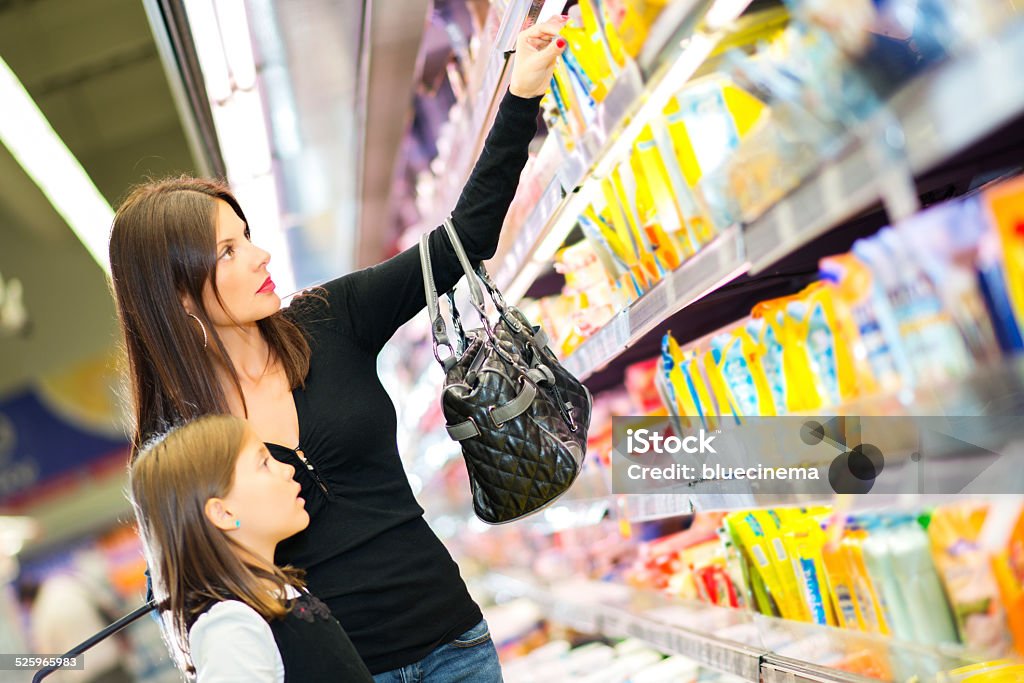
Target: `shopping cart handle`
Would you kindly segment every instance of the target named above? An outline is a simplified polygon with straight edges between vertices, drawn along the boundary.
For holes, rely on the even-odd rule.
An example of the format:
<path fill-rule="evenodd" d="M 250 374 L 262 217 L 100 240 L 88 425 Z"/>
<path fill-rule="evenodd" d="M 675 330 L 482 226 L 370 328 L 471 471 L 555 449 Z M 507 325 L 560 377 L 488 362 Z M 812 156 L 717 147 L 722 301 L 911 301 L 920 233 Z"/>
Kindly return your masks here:
<path fill-rule="evenodd" d="M 157 608 L 155 599 L 153 599 L 105 628 L 70 650 L 59 658 L 60 661 L 76 657 L 103 640 L 116 633 L 145 615 Z M 59 664 L 55 666 L 48 666 L 36 672 L 32 679 L 32 683 L 37 683 L 61 667 Z"/>

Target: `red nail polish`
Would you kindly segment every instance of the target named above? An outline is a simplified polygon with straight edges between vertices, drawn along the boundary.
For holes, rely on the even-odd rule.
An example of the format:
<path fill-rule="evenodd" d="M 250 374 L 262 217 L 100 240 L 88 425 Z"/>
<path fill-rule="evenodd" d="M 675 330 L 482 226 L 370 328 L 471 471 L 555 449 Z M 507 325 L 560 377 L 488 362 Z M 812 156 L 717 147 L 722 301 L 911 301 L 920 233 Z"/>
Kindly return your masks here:
<path fill-rule="evenodd" d="M 556 44 L 559 49 L 563 49 L 566 47 L 567 43 L 564 39 L 560 37 L 556 40 Z"/>

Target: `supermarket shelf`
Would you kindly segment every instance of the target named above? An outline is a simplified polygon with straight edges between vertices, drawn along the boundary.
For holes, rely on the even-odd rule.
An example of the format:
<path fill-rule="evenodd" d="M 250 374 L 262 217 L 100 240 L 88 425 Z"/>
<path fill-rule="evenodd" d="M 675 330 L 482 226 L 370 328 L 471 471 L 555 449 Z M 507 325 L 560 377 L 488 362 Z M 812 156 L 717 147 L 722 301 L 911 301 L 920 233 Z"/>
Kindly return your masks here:
<path fill-rule="evenodd" d="M 441 184 L 430 208 L 422 218 L 422 222 L 411 230 L 417 234 L 433 228 L 451 211 L 478 157 L 504 89 L 508 82 L 508 51 L 514 47 L 517 31 L 534 8 L 531 0 L 512 0 L 502 16 L 493 39 L 485 36 L 480 45 L 477 59 L 471 67 L 466 90 L 472 93 L 461 105 L 461 115 L 469 118 L 464 124 L 469 144 L 454 144 L 443 157 L 433 162 L 445 172 L 437 178 Z"/>
<path fill-rule="evenodd" d="M 813 665 L 777 655 L 767 654 L 761 662 L 761 683 L 877 683 L 876 680 L 857 675 Z"/>
<path fill-rule="evenodd" d="M 1000 35 L 982 44 L 977 51 L 951 60 L 913 81 L 896 94 L 886 108 L 854 134 L 841 155 L 824 163 L 817 172 L 744 229 L 743 238 L 752 273 L 756 273 L 879 201 L 885 204 L 891 219 L 898 219 L 908 206 L 916 206 L 912 180 L 992 134 L 1024 112 L 1024 74 L 1019 67 L 1024 59 L 1024 21 L 1017 20 Z M 977 102 L 986 102 L 985 108 L 972 105 Z"/>
<path fill-rule="evenodd" d="M 653 287 L 639 299 L 619 313 L 566 359 L 565 366 L 579 378 L 584 379 L 640 340 L 667 317 L 691 304 L 746 271 L 748 266 L 745 259 L 738 229 L 733 227 L 718 235 L 711 243 Z"/>
<path fill-rule="evenodd" d="M 833 667 L 844 659 L 864 657 L 886 662 L 896 681 L 916 676 L 923 681 L 975 659 L 958 646 L 927 647 L 879 636 L 805 623 L 789 621 L 698 602 L 678 600 L 662 594 L 638 590 L 620 584 L 581 580 L 545 585 L 528 573 L 489 573 L 483 585 L 498 601 L 523 597 L 537 604 L 548 619 L 585 633 L 601 634 L 612 638 L 629 637 L 637 639 L 666 654 L 681 654 L 703 665 L 751 681 L 766 683 L 875 683 L 879 681 Z"/>
<path fill-rule="evenodd" d="M 974 52 L 951 60 L 914 81 L 896 94 L 884 110 L 854 133 L 838 156 L 823 163 L 818 170 L 735 236 L 742 259 L 727 258 L 733 247 L 719 247 L 715 257 L 703 260 L 693 259 L 631 307 L 614 318 L 568 361 L 569 368 L 583 377 L 610 360 L 638 339 L 630 317 L 653 314 L 647 329 L 699 298 L 691 293 L 689 277 L 695 277 L 712 290 L 747 269 L 755 274 L 881 200 L 893 218 L 917 208 L 912 179 L 990 135 L 1024 112 L 1024 72 L 1017 66 L 1024 61 L 1024 21 L 1017 21 Z M 655 93 L 676 92 L 716 45 L 717 37 L 695 36 L 670 69 L 671 79 L 662 78 L 642 87 L 637 73 L 624 72 L 609 97 L 614 114 L 601 117 L 604 124 L 590 133 L 544 193 L 517 236 L 497 275 L 508 300 L 521 298 L 568 235 L 598 186 L 596 182 L 611 166 L 662 101 Z M 629 96 L 644 103 L 638 108 L 621 102 Z M 983 108 L 963 104 L 977 101 L 993 102 Z M 704 272 L 717 259 L 720 271 Z M 606 141 L 594 151 L 597 139 Z"/>
<path fill-rule="evenodd" d="M 981 369 L 960 380 L 937 386 L 920 388 L 915 392 L 859 399 L 826 412 L 838 415 L 886 415 L 949 416 L 953 418 L 988 417 L 984 425 L 984 432 L 1019 441 L 1021 428 L 1018 416 L 1024 414 L 1024 356 Z M 799 500 L 794 496 L 753 496 L 748 501 L 738 494 L 715 494 L 696 486 L 691 494 L 666 494 L 622 495 L 616 509 L 627 520 L 633 523 L 686 515 L 701 510 L 733 509 L 740 505 L 799 504 L 833 503 L 833 496 L 819 496 L 807 495 Z M 869 495 L 852 496 L 849 502 L 855 510 L 905 505 L 907 493 L 912 493 L 915 505 L 927 499 L 936 504 L 949 502 L 959 497 L 981 495 L 986 491 L 966 492 L 962 494 L 946 494 L 898 490 L 886 491 L 881 488 Z M 963 459 L 941 466 L 935 463 L 929 477 L 940 477 L 943 467 L 953 471 L 967 466 Z M 891 469 L 915 466 L 904 462 L 891 461 L 886 465 Z M 905 485 L 909 479 L 895 479 Z"/>
<path fill-rule="evenodd" d="M 509 301 L 521 298 L 561 245 L 598 188 L 592 180 L 603 178 L 630 147 L 644 127 L 660 113 L 671 98 L 699 69 L 726 34 L 721 31 L 697 33 L 691 36 L 678 57 L 654 74 L 646 84 L 636 63 L 628 62 L 597 110 L 597 123 L 588 131 L 546 192 L 548 201 L 541 201 L 525 222 L 496 276 L 498 284 Z M 751 0 L 726 2 L 733 17 L 741 14 Z M 678 23 L 681 19 L 673 14 L 667 18 Z M 550 201 L 551 196 L 562 198 L 558 203 Z M 687 14 L 682 21 L 688 21 L 693 15 Z"/>
<path fill-rule="evenodd" d="M 605 494 L 607 483 L 584 485 L 582 476 L 571 491 L 545 510 L 522 521 L 538 534 L 548 534 L 598 524 L 608 517 L 633 524 L 689 515 L 696 512 L 779 505 L 806 505 L 837 504 L 851 511 L 901 509 L 908 505 L 940 505 L 1014 488 L 1021 475 L 1003 475 L 1004 470 L 994 468 L 991 472 L 1004 477 L 1001 484 L 993 485 L 990 478 L 977 480 L 980 488 L 959 493 L 931 493 L 947 473 L 959 478 L 960 473 L 976 470 L 975 464 L 983 461 L 969 451 L 961 457 L 934 463 L 929 469 L 929 488 L 921 491 L 914 488 L 914 463 L 895 457 L 887 460 L 886 468 L 896 478 L 883 480 L 871 494 L 838 497 L 830 493 L 810 494 L 719 493 L 702 485 L 693 486 L 692 493 Z M 964 417 L 987 417 L 986 422 L 969 425 L 971 432 L 981 431 L 995 437 L 1012 440 L 1017 451 L 999 450 L 1007 458 L 1021 451 L 1024 428 L 1019 418 L 1024 412 L 1024 356 L 984 368 L 961 380 L 908 393 L 859 399 L 827 412 L 838 415 L 902 415 Z M 476 520 L 466 506 L 458 511 L 458 523 L 450 533 L 455 534 L 466 528 L 491 529 Z"/>
<path fill-rule="evenodd" d="M 544 535 L 566 531 L 570 529 L 593 526 L 605 519 L 612 509 L 615 500 L 610 496 L 597 498 L 559 501 L 529 518 L 528 525 L 533 533 Z M 493 528 L 478 519 L 472 512 L 467 504 L 456 509 L 438 512 L 438 506 L 431 506 L 429 517 L 431 525 L 443 540 L 453 537 L 464 532 L 468 529 L 486 533 Z M 437 522 L 442 517 L 446 517 L 447 521 Z"/>
<path fill-rule="evenodd" d="M 487 578 L 487 588 L 497 596 L 526 598 L 538 604 L 548 618 L 582 632 L 603 634 L 610 637 L 631 637 L 645 642 L 665 654 L 681 654 L 712 668 L 739 676 L 748 681 L 759 681 L 761 657 L 767 653 L 762 649 L 717 637 L 707 631 L 712 627 L 710 623 L 690 628 L 669 624 L 659 618 L 663 601 L 652 595 L 637 596 L 627 587 L 596 583 L 575 584 L 552 590 L 531 579 L 492 574 Z M 727 610 L 715 609 L 717 620 L 735 621 L 746 616 L 738 612 L 727 614 Z M 601 589 L 598 594 L 593 590 L 595 586 Z"/>

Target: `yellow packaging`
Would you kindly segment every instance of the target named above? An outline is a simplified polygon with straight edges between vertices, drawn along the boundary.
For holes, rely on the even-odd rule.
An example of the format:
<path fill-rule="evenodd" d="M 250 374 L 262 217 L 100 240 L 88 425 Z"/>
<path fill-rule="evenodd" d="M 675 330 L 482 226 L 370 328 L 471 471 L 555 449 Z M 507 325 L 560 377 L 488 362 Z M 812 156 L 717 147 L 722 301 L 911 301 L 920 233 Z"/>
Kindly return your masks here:
<path fill-rule="evenodd" d="M 720 409 L 720 416 L 724 424 L 741 422 L 742 415 L 724 379 L 720 368 L 715 361 L 715 352 L 707 351 L 700 354 L 701 359 L 708 382 L 708 387 Z"/>
<path fill-rule="evenodd" d="M 601 102 L 606 96 L 614 80 L 614 74 L 603 49 L 594 42 L 591 32 L 587 30 L 577 12 L 570 10 L 570 20 L 562 30 L 561 35 L 567 42 L 573 56 L 593 85 L 593 89 L 590 94 L 595 102 Z"/>
<path fill-rule="evenodd" d="M 1007 628 L 1007 616 L 999 596 L 999 590 L 992 570 L 991 557 L 978 543 L 988 512 L 988 505 L 982 503 L 963 502 L 940 506 L 932 513 L 927 531 L 935 567 L 942 582 L 953 614 L 960 639 L 973 651 L 1000 654 L 1006 651 L 1010 640 L 1010 634 Z"/>
<path fill-rule="evenodd" d="M 993 571 L 1007 615 L 1009 629 L 1017 654 L 1024 657 L 1024 512 L 1018 518 L 1011 533 L 1007 547 L 996 554 L 992 561 Z"/>
<path fill-rule="evenodd" d="M 846 558 L 854 591 L 854 595 L 858 608 L 858 615 L 861 619 L 861 630 L 882 635 L 889 635 L 890 629 L 886 615 L 886 609 L 880 598 L 869 573 L 864 558 L 862 545 L 868 534 L 864 529 L 853 529 L 847 531 L 841 543 L 841 549 Z"/>
<path fill-rule="evenodd" d="M 683 111 L 677 98 L 671 98 L 663 111 L 668 131 L 671 138 L 674 153 L 678 161 L 686 183 L 691 190 L 695 187 L 701 176 L 701 169 L 686 126 Z"/>
<path fill-rule="evenodd" d="M 783 524 L 785 546 L 790 558 L 810 621 L 817 624 L 834 626 L 838 625 L 835 605 L 832 599 L 826 575 L 823 553 L 826 537 L 818 522 L 813 517 L 806 516 Z"/>
<path fill-rule="evenodd" d="M 690 84 L 681 93 L 671 100 L 664 111 L 669 123 L 669 130 L 687 182 L 691 188 L 696 186 L 704 174 L 717 168 L 766 110 L 762 103 L 721 76 L 713 76 Z"/>
<path fill-rule="evenodd" d="M 681 262 L 696 252 L 695 238 L 675 198 L 667 171 L 649 126 L 647 126 L 637 142 L 632 157 L 635 176 L 644 180 L 638 184 L 644 187 L 660 228 L 670 237 L 672 251 L 677 261 Z"/>
<path fill-rule="evenodd" d="M 602 263 L 607 267 L 610 278 L 617 278 L 627 267 L 621 255 L 625 248 L 619 242 L 617 234 L 607 226 L 605 220 L 601 218 L 592 204 L 586 208 L 580 218 L 580 223 L 583 231 L 586 236 L 601 246 L 601 251 L 611 259 L 613 267 L 609 267 L 608 263 L 602 259 Z"/>
<path fill-rule="evenodd" d="M 608 12 L 608 2 L 600 0 L 586 0 L 589 2 L 593 1 L 597 3 L 597 8 L 601 10 L 601 15 L 598 19 L 598 23 L 608 47 L 613 60 L 620 69 L 626 66 L 627 54 L 620 35 Z"/>
<path fill-rule="evenodd" d="M 627 280 L 625 285 L 633 288 L 637 297 L 651 288 L 660 278 L 653 260 L 653 256 L 638 244 L 631 204 L 626 200 L 617 168 L 601 184 L 606 205 L 599 215 L 602 230 L 626 268 Z"/>
<path fill-rule="evenodd" d="M 613 189 L 606 179 L 602 184 L 603 193 L 606 201 L 604 206 L 594 212 L 596 223 L 602 236 L 615 256 L 622 264 L 626 270 L 636 264 L 637 258 L 636 251 L 630 238 L 628 228 L 624 224 L 624 220 L 615 200 Z"/>
<path fill-rule="evenodd" d="M 746 327 L 739 327 L 726 334 L 718 335 L 711 341 L 711 349 L 704 354 L 704 360 L 709 379 L 723 413 L 731 414 L 740 421 L 745 417 L 775 415 L 775 408 L 764 370 L 761 364 L 760 352 L 761 346 L 751 335 Z"/>
<path fill-rule="evenodd" d="M 703 418 L 706 429 L 714 430 L 719 428 L 721 411 L 715 402 L 711 391 L 701 368 L 702 363 L 696 351 L 691 350 L 685 353 L 682 369 L 699 415 Z"/>
<path fill-rule="evenodd" d="M 806 393 L 805 399 L 810 410 L 826 405 L 837 405 L 856 396 L 858 391 L 851 338 L 856 332 L 847 316 L 842 321 L 835 306 L 835 290 L 827 282 L 815 282 L 803 290 L 794 301 L 787 305 L 787 324 L 792 326 L 790 345 L 786 350 L 806 354 L 806 361 L 797 363 L 801 369 L 805 363 L 810 370 L 815 389 Z"/>
<path fill-rule="evenodd" d="M 839 626 L 851 630 L 861 630 L 864 619 L 860 612 L 860 608 L 855 596 L 855 590 L 852 576 L 846 554 L 838 547 L 833 548 L 826 544 L 823 548 L 822 557 L 828 582 L 828 588 Z"/>
<path fill-rule="evenodd" d="M 596 46 L 603 56 L 614 78 L 624 64 L 624 51 L 618 37 L 605 32 L 602 27 L 602 21 L 594 4 L 594 0 L 581 0 L 578 4 L 584 29 L 590 40 L 591 44 Z"/>
<path fill-rule="evenodd" d="M 855 375 L 862 395 L 872 395 L 896 392 L 902 384 L 897 356 L 899 349 L 892 347 L 877 319 L 872 302 L 873 275 L 870 269 L 851 252 L 822 259 L 820 267 L 821 271 L 830 277 L 829 282 L 835 293 L 837 314 L 844 329 L 844 336 L 849 340 L 852 351 Z"/>
<path fill-rule="evenodd" d="M 722 87 L 722 94 L 726 107 L 732 116 L 734 125 L 739 138 L 743 139 L 767 109 L 762 102 L 737 86 L 729 84 Z"/>
<path fill-rule="evenodd" d="M 790 303 L 798 300 L 798 296 L 789 296 L 759 302 L 752 310 L 752 318 L 764 320 L 760 338 L 762 362 L 778 413 L 809 412 L 821 406 L 823 402 L 818 390 L 814 375 L 808 362 L 808 356 L 800 340 L 800 330 L 786 310 Z M 779 408 L 779 400 L 784 401 L 783 408 Z"/>
<path fill-rule="evenodd" d="M 558 61 L 553 72 L 553 76 L 558 93 L 557 101 L 561 103 L 560 111 L 563 115 L 563 119 L 569 130 L 571 140 L 577 140 L 582 137 L 587 128 L 586 123 L 566 66 L 563 61 Z"/>
<path fill-rule="evenodd" d="M 685 354 L 671 332 L 667 332 L 662 341 L 662 364 L 667 367 L 666 377 L 671 389 L 671 397 L 673 405 L 669 408 L 679 419 L 680 426 L 684 429 L 697 429 L 704 426 L 703 421 L 688 383 L 682 366 L 685 361 Z"/>
<path fill-rule="evenodd" d="M 956 669 L 950 672 L 948 679 L 951 683 L 1019 683 L 1024 682 L 1024 665 L 1015 663 L 1009 660 L 997 660 L 995 661 L 972 665 Z"/>
<path fill-rule="evenodd" d="M 744 573 L 750 586 L 753 602 L 761 613 L 770 616 L 782 616 L 776 596 L 772 592 L 766 577 L 770 577 L 771 584 L 777 587 L 778 581 L 766 551 L 763 531 L 759 523 L 746 511 L 729 513 L 724 520 L 735 547 L 739 550 Z"/>
<path fill-rule="evenodd" d="M 640 209 L 640 201 L 644 194 L 633 173 L 632 163 L 618 165 L 611 175 L 610 181 L 623 217 L 628 228 L 631 241 L 635 246 L 639 265 L 647 285 L 650 286 L 661 280 L 670 268 L 665 268 L 656 255 L 656 244 L 651 240 L 645 227 L 646 223 Z"/>
<path fill-rule="evenodd" d="M 650 28 L 664 8 L 668 4 L 668 0 L 623 0 L 615 4 L 619 5 L 618 10 L 611 19 L 622 42 L 625 52 L 634 58 L 638 56 L 647 38 Z M 605 2 L 607 12 L 611 3 Z"/>
<path fill-rule="evenodd" d="M 753 510 L 746 513 L 747 526 L 751 529 L 749 540 L 758 562 L 758 569 L 762 568 L 762 559 L 766 558 L 770 568 L 763 571 L 762 577 L 777 606 L 782 617 L 798 621 L 810 622 L 810 614 L 801 596 L 797 578 L 784 541 L 781 525 L 778 514 L 768 510 Z"/>
<path fill-rule="evenodd" d="M 656 245 L 656 255 L 666 270 L 675 270 L 693 251 L 684 250 L 683 243 L 692 243 L 688 238 L 681 241 L 676 237 L 685 224 L 667 182 L 667 174 L 660 160 L 655 143 L 651 137 L 649 127 L 645 127 L 645 132 L 638 141 L 631 156 L 630 163 L 637 182 L 637 206 L 641 222 L 649 240 Z"/>
<path fill-rule="evenodd" d="M 680 162 L 677 157 L 667 121 L 661 118 L 652 122 L 649 127 L 656 151 L 655 157 L 664 173 L 664 178 L 671 193 L 671 199 L 678 209 L 684 230 L 680 230 L 676 235 L 684 252 L 688 255 L 693 253 L 714 236 L 715 230 L 711 221 L 701 210 L 691 188 L 687 183 Z"/>

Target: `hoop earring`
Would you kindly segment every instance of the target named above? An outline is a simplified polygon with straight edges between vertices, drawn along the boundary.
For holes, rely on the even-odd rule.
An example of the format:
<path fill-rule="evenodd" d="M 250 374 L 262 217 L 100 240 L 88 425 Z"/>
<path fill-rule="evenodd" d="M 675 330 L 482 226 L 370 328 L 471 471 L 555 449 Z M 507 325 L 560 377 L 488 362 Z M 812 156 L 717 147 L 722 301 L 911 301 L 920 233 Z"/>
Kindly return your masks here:
<path fill-rule="evenodd" d="M 192 313 L 187 313 L 187 317 L 188 316 L 194 319 L 200 326 L 202 331 L 203 337 L 203 347 L 205 350 L 208 346 L 208 338 L 207 331 L 204 324 L 197 316 Z"/>

